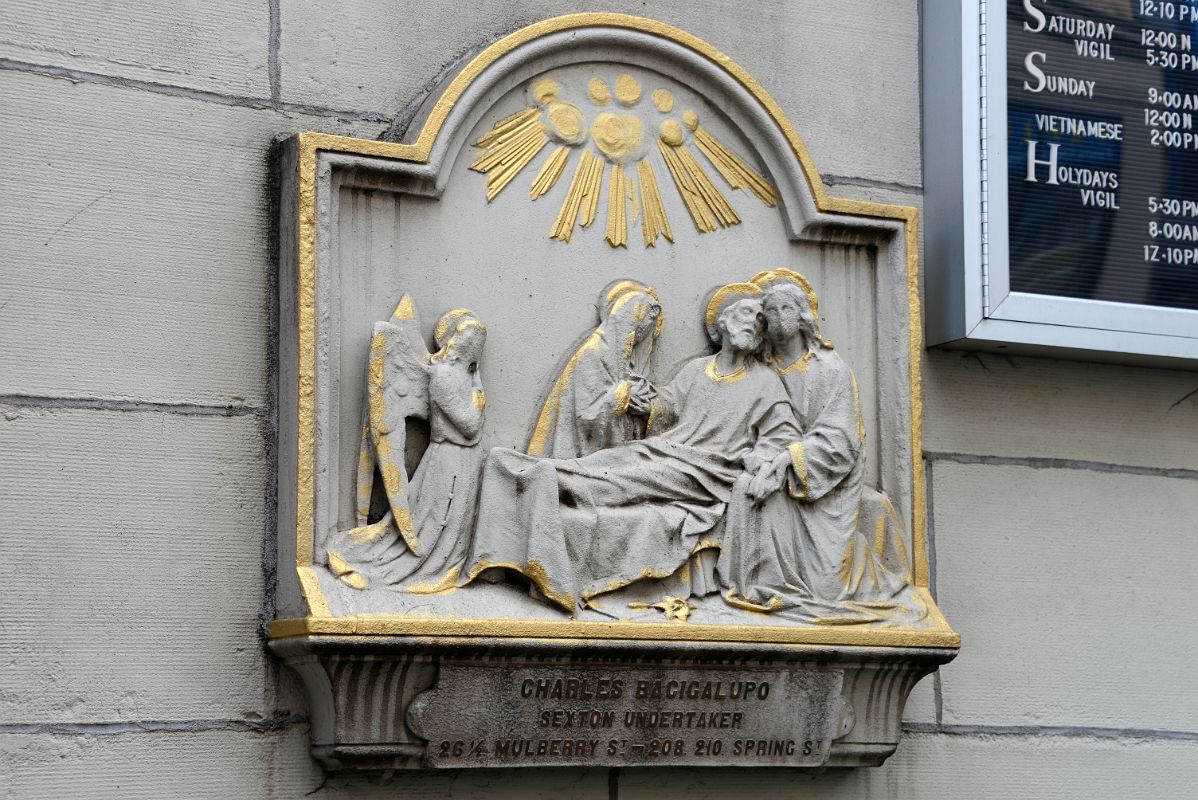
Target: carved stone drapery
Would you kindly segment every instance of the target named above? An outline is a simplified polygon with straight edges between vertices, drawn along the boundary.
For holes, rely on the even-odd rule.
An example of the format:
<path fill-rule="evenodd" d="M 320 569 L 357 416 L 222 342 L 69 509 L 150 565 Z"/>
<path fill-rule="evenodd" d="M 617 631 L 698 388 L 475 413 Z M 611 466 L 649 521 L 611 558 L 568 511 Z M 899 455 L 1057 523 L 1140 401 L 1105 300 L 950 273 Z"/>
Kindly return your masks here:
<path fill-rule="evenodd" d="M 914 681 L 953 656 L 960 643 L 928 592 L 920 431 L 918 270 L 915 209 L 831 198 L 782 110 L 746 72 L 706 43 L 655 21 L 609 14 L 583 14 L 541 22 L 487 47 L 432 95 L 403 141 L 368 141 L 303 133 L 282 146 L 279 564 L 271 647 L 303 675 L 313 709 L 315 752 L 334 766 L 448 766 L 416 732 L 438 730 L 436 697 L 456 696 L 470 671 L 527 662 L 587 673 L 637 652 L 636 670 L 683 673 L 734 667 L 742 658 L 824 698 L 810 707 L 856 721 L 821 754 L 789 753 L 791 765 L 880 763 L 896 744 L 902 705 Z M 388 378 L 372 389 L 371 324 L 398 314 L 405 294 L 438 319 L 469 307 L 486 325 L 485 355 L 459 362 L 443 401 L 480 403 L 469 434 L 458 417 L 456 446 L 487 455 L 479 527 L 498 524 L 504 484 L 486 469 L 548 468 L 534 446 L 546 408 L 556 408 L 558 430 L 598 431 L 566 372 L 597 331 L 630 366 L 595 358 L 602 434 L 578 454 L 593 458 L 653 444 L 652 420 L 673 386 L 669 365 L 691 356 L 695 380 L 722 386 L 742 369 L 776 393 L 777 440 L 760 447 L 760 413 L 740 448 L 708 499 L 691 504 L 709 527 L 676 554 L 592 575 L 601 586 L 558 591 L 581 562 L 527 556 L 483 559 L 474 547 L 485 539 L 473 525 L 446 522 L 475 475 L 469 458 L 440 462 L 423 498 L 438 509 L 422 523 L 402 520 L 413 463 L 433 463 L 423 439 L 444 440 L 446 427 L 420 427 L 434 412 L 428 400 L 374 432 L 366 399 L 400 385 Z M 709 310 L 708 293 L 771 272 L 792 272 L 811 286 L 809 323 L 791 358 L 756 350 L 769 336 L 767 303 L 756 299 L 757 339 L 733 354 Z M 733 575 L 727 532 L 762 530 L 815 532 L 796 550 L 799 568 L 762 581 Z M 600 299 L 597 328 L 579 318 L 620 280 L 641 285 L 635 307 L 659 318 L 616 335 Z M 843 442 L 825 450 L 831 460 L 851 454 L 843 466 L 828 469 L 812 436 L 821 416 L 807 407 L 815 381 L 798 377 L 810 363 L 829 378 L 819 396 L 835 407 Z M 836 595 L 837 584 L 881 587 L 919 614 L 878 614 L 876 594 Z M 419 552 L 443 544 L 434 575 L 392 569 L 398 554 Z M 816 563 L 823 530 L 846 537 L 844 562 Z M 744 577 L 764 558 L 791 557 L 759 546 L 738 556 Z M 415 728 L 407 710 L 416 692 L 434 688 L 447 664 L 446 685 L 424 700 Z M 817 485 L 851 475 L 852 488 L 836 506 Z M 354 550 L 370 525 L 390 537 L 385 548 Z M 417 364 L 440 334 L 415 326 Z M 568 763 L 611 763 L 572 745 Z M 654 540 L 641 515 L 628 546 Z M 546 489 L 542 496 L 573 510 L 570 493 Z M 725 763 L 689 750 L 680 763 Z M 589 540 L 571 522 L 567 550 Z M 698 434 L 673 446 L 694 447 L 712 440 Z M 636 347 L 653 350 L 643 365 L 633 365 Z M 372 513 L 371 491 L 392 517 Z M 735 515 L 735 496 L 753 501 Z M 789 352 L 784 336 L 769 346 Z"/>

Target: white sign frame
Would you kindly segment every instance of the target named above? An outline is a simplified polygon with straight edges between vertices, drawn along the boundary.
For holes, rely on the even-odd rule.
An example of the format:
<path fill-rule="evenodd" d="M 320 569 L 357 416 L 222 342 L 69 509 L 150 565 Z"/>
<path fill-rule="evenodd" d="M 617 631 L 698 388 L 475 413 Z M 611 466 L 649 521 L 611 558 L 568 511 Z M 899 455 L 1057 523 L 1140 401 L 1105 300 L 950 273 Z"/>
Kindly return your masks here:
<path fill-rule="evenodd" d="M 1011 292 L 1007 220 L 1006 2 L 1002 0 L 927 0 L 923 7 L 924 186 L 925 194 L 926 332 L 928 344 L 968 349 L 1016 351 L 1098 360 L 1186 365 L 1178 362 L 1198 362 L 1198 311 L 1105 301 Z"/>

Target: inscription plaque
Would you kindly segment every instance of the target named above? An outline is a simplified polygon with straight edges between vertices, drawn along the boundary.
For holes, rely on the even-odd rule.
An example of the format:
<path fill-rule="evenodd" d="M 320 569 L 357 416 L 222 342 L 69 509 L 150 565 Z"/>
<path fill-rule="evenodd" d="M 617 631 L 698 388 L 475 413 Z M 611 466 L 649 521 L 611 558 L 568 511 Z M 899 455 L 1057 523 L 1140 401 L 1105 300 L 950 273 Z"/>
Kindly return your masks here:
<path fill-rule="evenodd" d="M 426 766 L 444 768 L 466 767 L 603 765 L 820 766 L 827 760 L 832 743 L 852 726 L 851 708 L 841 695 L 844 673 L 838 670 L 737 669 L 622 666 L 488 666 L 443 664 L 436 687 L 415 698 L 408 713 L 409 726 L 427 741 Z"/>

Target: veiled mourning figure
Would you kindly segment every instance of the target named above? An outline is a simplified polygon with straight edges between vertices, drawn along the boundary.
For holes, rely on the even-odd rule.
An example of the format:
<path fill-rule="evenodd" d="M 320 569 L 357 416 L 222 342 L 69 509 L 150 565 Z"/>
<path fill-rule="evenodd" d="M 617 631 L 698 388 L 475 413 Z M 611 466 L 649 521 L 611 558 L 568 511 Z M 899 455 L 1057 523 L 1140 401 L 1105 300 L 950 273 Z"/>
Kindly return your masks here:
<path fill-rule="evenodd" d="M 788 445 L 800 438 L 788 396 L 776 373 L 755 358 L 764 330 L 760 287 L 740 282 L 720 288 L 707 306 L 707 330 L 720 352 L 688 361 L 652 402 L 663 433 L 574 459 L 540 458 L 501 448 L 493 449 L 484 464 L 478 524 L 469 561 L 468 580 L 496 567 L 515 569 L 529 578 L 549 600 L 570 611 L 596 597 L 642 580 L 668 577 L 687 567 L 693 553 L 720 546 L 717 531 L 735 482 L 748 462 L 761 466 L 754 489 L 767 493 L 774 475 L 768 471 L 778 453 L 789 458 Z"/>
<path fill-rule="evenodd" d="M 820 623 L 876 621 L 913 622 L 927 614 L 906 577 L 884 569 L 878 554 L 859 531 L 865 469 L 865 428 L 860 412 L 855 375 L 818 329 L 818 299 L 807 279 L 785 268 L 757 274 L 750 282 L 762 288 L 771 355 L 768 361 L 785 386 L 802 433 L 767 469 L 785 475 L 786 491 L 769 496 L 760 505 L 734 491 L 718 571 L 726 587 L 725 600 L 736 606 L 767 613 L 792 608 Z"/>
<path fill-rule="evenodd" d="M 619 280 L 605 287 L 599 298 L 600 322 L 571 356 L 553 383 L 538 416 L 527 450 L 530 455 L 561 458 L 581 457 L 601 449 L 617 446 L 644 436 L 654 390 L 645 378 L 654 342 L 662 331 L 664 317 L 658 295 L 653 289 L 631 280 Z"/>
<path fill-rule="evenodd" d="M 367 382 L 367 405 L 358 474 L 358 527 L 336 534 L 327 552 L 329 569 L 348 585 L 360 589 L 379 585 L 414 593 L 433 593 L 455 587 L 467 552 L 475 513 L 480 455 L 477 446 L 484 418 L 485 398 L 477 367 L 487 338 L 485 325 L 468 309 L 456 309 L 441 316 L 434 329 L 437 351 L 429 354 L 421 338 L 412 300 L 405 294 L 390 321 L 376 324 L 372 339 Z M 406 420 L 411 417 L 428 419 L 430 442 L 407 485 L 404 468 Z M 378 520 L 368 521 L 376 477 L 381 477 L 387 509 Z"/>

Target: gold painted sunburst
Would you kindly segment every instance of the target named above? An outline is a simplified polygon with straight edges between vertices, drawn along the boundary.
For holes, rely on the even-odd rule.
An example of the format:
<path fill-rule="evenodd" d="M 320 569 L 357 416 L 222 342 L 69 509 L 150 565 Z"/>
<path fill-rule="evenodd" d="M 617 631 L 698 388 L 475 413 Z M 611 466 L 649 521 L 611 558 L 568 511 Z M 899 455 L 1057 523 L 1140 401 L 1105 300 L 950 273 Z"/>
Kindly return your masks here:
<path fill-rule="evenodd" d="M 564 174 L 575 150 L 579 153 L 571 180 L 549 237 L 569 243 L 577 226 L 589 227 L 597 218 L 605 176 L 608 182 L 606 240 L 613 247 L 627 247 L 630 226 L 640 222 L 645 247 L 654 247 L 659 237 L 674 241 L 651 158 L 652 143 L 700 234 L 741 223 L 741 219 L 689 146 L 693 144 L 733 190 L 748 190 L 767 206 L 774 206 L 779 196 L 775 187 L 701 125 L 698 113 L 691 108 L 674 117 L 675 96 L 663 87 L 650 93 L 656 116 L 645 108 L 646 120 L 637 110 L 643 95 L 639 81 L 625 73 L 615 80 L 614 90 L 600 77 L 591 78 L 586 88 L 591 111 L 561 99 L 561 87 L 553 78 L 544 77 L 531 82 L 528 90 L 535 104 L 501 120 L 473 145 L 484 150 L 470 168 L 484 174 L 488 203 L 496 197 L 552 143 L 553 148 L 541 163 L 528 192 L 533 201 L 549 193 Z"/>

